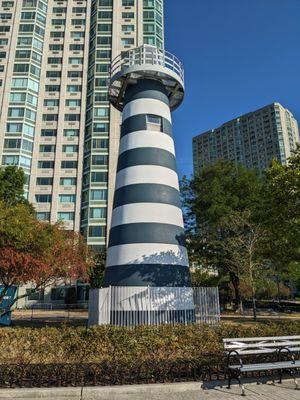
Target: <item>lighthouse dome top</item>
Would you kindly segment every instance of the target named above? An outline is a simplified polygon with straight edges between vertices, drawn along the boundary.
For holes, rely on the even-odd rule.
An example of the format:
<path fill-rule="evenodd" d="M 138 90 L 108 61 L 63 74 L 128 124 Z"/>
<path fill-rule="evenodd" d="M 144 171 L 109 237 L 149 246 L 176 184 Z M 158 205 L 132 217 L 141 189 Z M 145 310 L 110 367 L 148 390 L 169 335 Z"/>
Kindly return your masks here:
<path fill-rule="evenodd" d="M 109 90 L 110 101 L 118 110 L 122 111 L 124 106 L 124 95 L 126 88 L 130 85 L 134 84 L 140 79 L 154 79 L 160 81 L 165 87 L 169 98 L 171 111 L 175 109 L 182 103 L 184 95 L 184 71 L 182 63 L 176 57 L 170 53 L 150 45 L 145 45 L 123 52 L 112 61 L 111 68 L 111 74 Z"/>

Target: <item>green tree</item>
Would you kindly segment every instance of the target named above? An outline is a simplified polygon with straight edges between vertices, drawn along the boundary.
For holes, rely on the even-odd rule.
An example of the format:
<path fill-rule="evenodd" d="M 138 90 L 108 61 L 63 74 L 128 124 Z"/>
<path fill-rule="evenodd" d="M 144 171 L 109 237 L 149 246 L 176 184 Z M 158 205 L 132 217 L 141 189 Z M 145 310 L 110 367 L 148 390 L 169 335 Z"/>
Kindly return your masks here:
<path fill-rule="evenodd" d="M 253 221 L 251 217 L 251 212 L 248 210 L 243 212 L 233 214 L 228 218 L 225 219 L 224 223 L 221 222 L 222 229 L 226 232 L 224 242 L 228 258 L 228 262 L 232 271 L 239 277 L 240 281 L 243 279 L 248 282 L 251 290 L 251 294 L 253 309 L 253 318 L 255 322 L 257 318 L 256 296 L 257 282 L 262 280 L 264 280 L 265 271 L 267 268 L 267 260 L 265 260 L 261 250 L 267 237 L 267 233 L 259 223 Z M 242 303 L 240 307 L 242 310 Z"/>
<path fill-rule="evenodd" d="M 264 196 L 259 218 L 263 221 L 265 228 L 269 231 L 270 239 L 266 244 L 265 249 L 265 255 L 271 262 L 273 269 L 273 273 L 276 278 L 278 290 L 278 298 L 280 298 L 280 283 L 289 276 L 297 275 L 299 273 L 300 251 L 300 153 L 300 146 L 299 144 L 289 160 L 287 165 L 282 165 L 275 159 L 266 174 L 266 181 L 264 187 Z"/>
<path fill-rule="evenodd" d="M 94 266 L 90 271 L 88 280 L 92 289 L 97 288 L 102 288 L 104 283 L 105 266 L 106 258 L 106 251 L 102 251 L 96 255 L 95 256 L 95 261 Z"/>
<path fill-rule="evenodd" d="M 23 169 L 12 166 L 7 166 L 6 168 L 0 169 L 0 201 L 5 205 L 10 206 L 14 206 L 18 204 L 23 204 L 29 207 L 33 212 L 33 208 L 30 204 L 24 197 L 24 186 L 26 182 L 26 178 Z"/>
<path fill-rule="evenodd" d="M 191 261 L 206 268 L 219 271 L 220 275 L 229 275 L 234 290 L 236 306 L 240 305 L 242 298 L 240 287 L 241 276 L 233 265 L 232 254 L 228 251 L 226 243 L 235 234 L 228 230 L 227 224 L 232 218 L 245 212 L 249 212 L 254 223 L 256 211 L 260 204 L 263 180 L 257 171 L 250 171 L 241 166 L 237 166 L 229 161 L 219 160 L 215 164 L 204 169 L 201 173 L 190 180 L 184 179 L 182 190 L 184 205 L 184 213 L 188 236 L 188 248 Z"/>

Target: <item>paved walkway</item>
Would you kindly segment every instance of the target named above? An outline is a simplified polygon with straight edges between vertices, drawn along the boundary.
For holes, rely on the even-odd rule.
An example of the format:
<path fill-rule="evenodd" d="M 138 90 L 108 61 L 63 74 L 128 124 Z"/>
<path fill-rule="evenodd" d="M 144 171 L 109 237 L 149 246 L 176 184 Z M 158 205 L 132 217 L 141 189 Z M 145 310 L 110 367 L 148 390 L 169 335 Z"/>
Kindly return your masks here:
<path fill-rule="evenodd" d="M 230 390 L 226 389 L 226 385 L 218 383 L 204 390 L 201 387 L 200 383 L 177 383 L 173 384 L 141 385 L 129 386 L 82 388 L 33 389 L 12 389 L 0 390 L 0 400 L 16 399 L 33 400 L 37 399 L 50 400 L 152 400 L 232 400 L 242 398 L 240 395 L 239 387 L 234 385 Z M 300 400 L 300 391 L 295 391 L 293 381 L 285 380 L 282 385 L 261 384 L 251 383 L 246 383 L 246 400 Z"/>

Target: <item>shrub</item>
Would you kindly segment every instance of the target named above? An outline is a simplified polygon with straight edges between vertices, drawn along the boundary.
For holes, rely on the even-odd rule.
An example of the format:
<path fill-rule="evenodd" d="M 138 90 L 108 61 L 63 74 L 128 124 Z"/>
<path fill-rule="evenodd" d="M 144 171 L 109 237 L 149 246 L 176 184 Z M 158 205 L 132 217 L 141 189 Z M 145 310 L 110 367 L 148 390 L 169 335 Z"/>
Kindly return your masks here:
<path fill-rule="evenodd" d="M 101 326 L 93 328 L 73 327 L 35 329 L 31 328 L 6 328 L 0 329 L 0 364 L 15 364 L 86 363 L 115 362 L 116 363 L 153 360 L 151 361 L 204 360 L 214 357 L 221 357 L 223 352 L 222 337 L 243 337 L 289 335 L 300 334 L 300 321 L 289 322 L 246 325 L 232 325 L 223 323 L 215 327 L 197 325 L 183 326 L 182 325 L 153 327 L 144 326 L 131 329 L 109 326 Z"/>

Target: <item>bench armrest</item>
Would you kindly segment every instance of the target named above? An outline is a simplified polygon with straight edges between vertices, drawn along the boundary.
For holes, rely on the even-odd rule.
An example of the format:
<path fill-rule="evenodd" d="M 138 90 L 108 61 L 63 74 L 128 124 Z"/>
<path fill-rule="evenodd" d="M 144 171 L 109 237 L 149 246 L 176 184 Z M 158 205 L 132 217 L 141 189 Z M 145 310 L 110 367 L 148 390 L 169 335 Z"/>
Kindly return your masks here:
<path fill-rule="evenodd" d="M 282 356 L 283 352 L 287 352 L 291 357 L 291 362 L 292 360 L 294 364 L 295 362 L 295 358 L 291 351 L 288 347 L 279 347 L 278 350 L 278 361 L 281 361 L 281 354 Z"/>
<path fill-rule="evenodd" d="M 227 367 L 231 366 L 230 365 L 230 357 L 233 356 L 238 356 L 239 358 L 240 367 L 239 365 L 240 369 L 241 368 L 243 367 L 243 363 L 242 358 L 241 358 L 239 353 L 235 350 L 230 350 L 232 351 L 227 352 L 226 356 L 227 362 Z"/>

